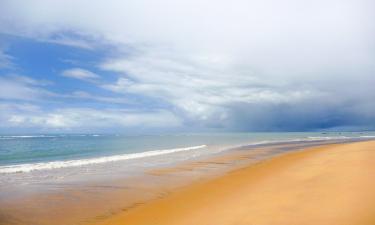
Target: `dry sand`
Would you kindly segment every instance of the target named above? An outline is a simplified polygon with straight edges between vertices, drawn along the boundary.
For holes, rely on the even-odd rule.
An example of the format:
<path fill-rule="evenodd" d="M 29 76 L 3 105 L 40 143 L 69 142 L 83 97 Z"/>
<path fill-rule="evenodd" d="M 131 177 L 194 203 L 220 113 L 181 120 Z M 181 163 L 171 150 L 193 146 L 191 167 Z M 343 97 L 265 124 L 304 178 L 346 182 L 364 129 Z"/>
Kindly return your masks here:
<path fill-rule="evenodd" d="M 151 201 L 137 207 L 102 220 L 94 224 L 107 225 L 267 225 L 275 224 L 292 225 L 375 225 L 375 141 L 353 143 L 322 146 L 282 155 L 237 170 L 211 180 L 193 184 L 178 190 L 163 198 Z"/>

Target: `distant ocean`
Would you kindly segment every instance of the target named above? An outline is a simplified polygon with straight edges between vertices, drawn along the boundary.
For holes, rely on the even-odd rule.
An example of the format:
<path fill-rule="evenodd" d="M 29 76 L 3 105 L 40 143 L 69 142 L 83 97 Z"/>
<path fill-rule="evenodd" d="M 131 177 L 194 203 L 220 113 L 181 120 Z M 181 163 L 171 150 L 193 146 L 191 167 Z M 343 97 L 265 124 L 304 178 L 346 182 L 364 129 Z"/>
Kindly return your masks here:
<path fill-rule="evenodd" d="M 131 136 L 119 135 L 89 134 L 61 134 L 53 135 L 49 134 L 31 135 L 0 135 L 0 174 L 25 173 L 36 171 L 40 171 L 55 170 L 65 168 L 88 168 L 92 165 L 100 165 L 116 163 L 126 167 L 128 161 L 138 160 L 136 165 L 150 166 L 156 163 L 172 163 L 179 160 L 187 160 L 191 158 L 215 153 L 235 147 L 286 142 L 303 142 L 333 140 L 362 140 L 375 138 L 375 132 L 329 132 L 325 133 L 311 132 L 285 132 L 281 133 L 232 133 L 157 135 Z M 159 161 L 154 159 L 159 156 Z"/>

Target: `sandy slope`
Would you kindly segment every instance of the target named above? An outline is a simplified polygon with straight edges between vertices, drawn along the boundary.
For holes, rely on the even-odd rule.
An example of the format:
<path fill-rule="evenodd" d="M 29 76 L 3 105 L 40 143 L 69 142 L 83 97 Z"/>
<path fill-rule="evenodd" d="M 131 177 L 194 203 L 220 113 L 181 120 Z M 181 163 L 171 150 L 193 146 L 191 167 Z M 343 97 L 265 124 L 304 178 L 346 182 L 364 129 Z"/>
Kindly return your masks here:
<path fill-rule="evenodd" d="M 375 141 L 323 146 L 287 154 L 270 159 L 227 174 L 215 179 L 201 183 L 196 183 L 175 192 L 162 199 L 155 200 L 123 213 L 118 214 L 99 222 L 102 225 L 116 224 L 129 225 L 246 225 L 282 224 L 287 225 L 328 225 L 375 224 Z"/>

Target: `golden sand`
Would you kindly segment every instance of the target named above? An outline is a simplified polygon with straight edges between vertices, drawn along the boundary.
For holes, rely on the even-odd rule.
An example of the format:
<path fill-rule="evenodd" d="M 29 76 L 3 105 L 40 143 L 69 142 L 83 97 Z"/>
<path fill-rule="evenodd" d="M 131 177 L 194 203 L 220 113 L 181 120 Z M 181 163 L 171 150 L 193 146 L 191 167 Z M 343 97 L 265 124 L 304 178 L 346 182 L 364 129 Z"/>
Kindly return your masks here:
<path fill-rule="evenodd" d="M 95 224 L 106 225 L 272 225 L 278 224 L 289 225 L 375 225 L 375 141 L 363 142 L 322 146 L 302 151 L 290 153 L 275 157 L 226 174 L 215 179 L 193 184 L 176 191 L 161 199 L 154 200 L 135 208 L 100 221 Z"/>

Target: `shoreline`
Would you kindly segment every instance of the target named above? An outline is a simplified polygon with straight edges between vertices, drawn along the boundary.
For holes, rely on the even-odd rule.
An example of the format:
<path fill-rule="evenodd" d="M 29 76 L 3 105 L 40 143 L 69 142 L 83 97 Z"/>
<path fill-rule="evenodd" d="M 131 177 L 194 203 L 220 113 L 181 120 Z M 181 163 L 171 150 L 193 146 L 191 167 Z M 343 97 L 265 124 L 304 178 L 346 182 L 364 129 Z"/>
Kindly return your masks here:
<path fill-rule="evenodd" d="M 329 148 L 333 146 L 344 146 L 354 144 L 366 143 L 369 141 L 349 142 L 338 143 L 321 142 L 311 143 L 286 143 L 274 145 L 240 148 L 201 159 L 190 161 L 169 167 L 154 169 L 147 171 L 144 177 L 131 180 L 123 180 L 116 182 L 107 182 L 99 185 L 71 186 L 61 187 L 63 191 L 51 194 L 43 193 L 9 205 L 0 204 L 0 224 L 28 224 L 47 225 L 52 223 L 56 225 L 75 224 L 117 224 L 128 224 L 129 219 L 117 219 L 139 210 L 161 201 L 172 198 L 180 193 L 211 182 L 215 182 L 243 170 L 253 170 L 259 166 L 293 154 L 306 154 L 318 148 Z M 142 222 L 135 220 L 130 220 L 134 224 L 158 224 L 153 221 Z M 187 216 L 201 206 L 199 204 L 188 211 Z M 180 223 L 168 223 L 169 219 L 160 225 Z M 156 209 L 155 213 L 162 215 L 164 214 Z M 218 205 L 223 200 L 217 199 Z M 187 202 L 194 200 L 188 197 Z M 176 205 L 173 201 L 167 204 Z M 34 221 L 27 221 L 32 217 Z M 207 198 L 205 195 L 198 198 Z M 222 189 L 220 184 L 217 189 Z M 239 190 L 231 190 L 235 193 Z M 191 224 L 190 222 L 180 224 Z"/>
<path fill-rule="evenodd" d="M 228 173 L 214 179 L 189 185 L 163 198 L 152 201 L 133 209 L 92 224 L 99 225 L 108 225 L 125 224 L 140 225 L 154 224 L 167 225 L 210 224 L 214 225 L 229 224 L 325 224 L 329 225 L 340 224 L 375 224 L 375 164 L 375 141 L 327 145 L 311 148 L 296 152 L 286 153 Z"/>

